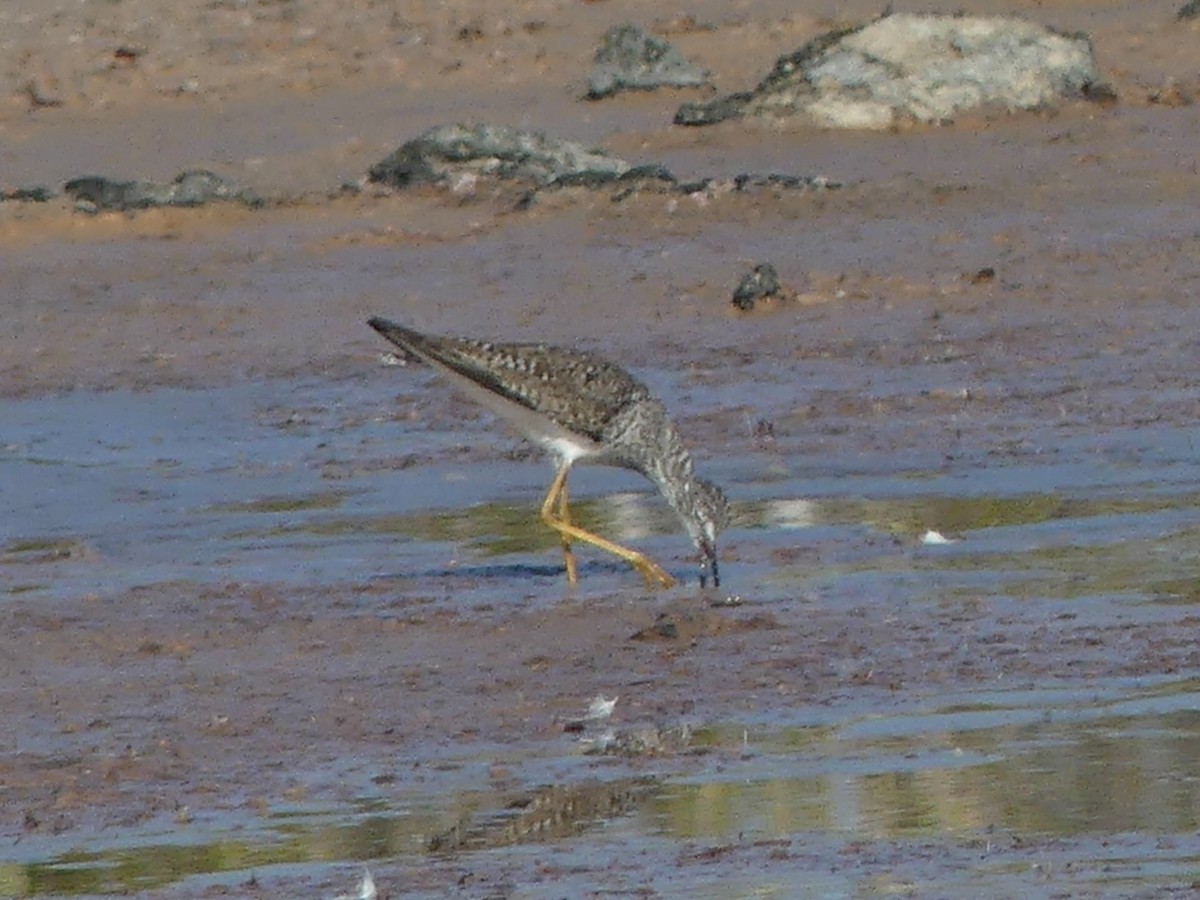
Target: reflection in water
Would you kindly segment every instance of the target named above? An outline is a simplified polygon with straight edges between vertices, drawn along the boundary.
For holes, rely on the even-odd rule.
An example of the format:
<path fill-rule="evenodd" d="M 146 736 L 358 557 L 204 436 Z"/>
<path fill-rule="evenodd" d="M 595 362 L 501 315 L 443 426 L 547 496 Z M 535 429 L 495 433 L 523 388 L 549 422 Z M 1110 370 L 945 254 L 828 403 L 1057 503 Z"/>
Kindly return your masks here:
<path fill-rule="evenodd" d="M 96 852 L 74 852 L 36 863 L 0 865 L 0 894 L 21 895 L 101 893 L 152 888 L 200 874 L 243 871 L 267 866 L 332 861 L 413 858 L 427 852 L 463 854 L 522 844 L 605 838 L 589 827 L 612 821 L 615 833 L 723 843 L 828 833 L 852 840 L 973 835 L 988 831 L 1067 838 L 1097 832 L 1181 833 L 1200 829 L 1200 782 L 1180 774 L 1200 771 L 1200 685 L 1166 681 L 1149 691 L 1127 684 L 1098 684 L 1065 715 L 1052 711 L 1063 699 L 1053 694 L 996 694 L 994 704 L 963 710 L 958 704 L 906 716 L 745 734 L 741 726 L 698 730 L 695 742 L 711 747 L 720 769 L 699 779 L 623 778 L 548 786 L 517 794 L 470 791 L 450 800 L 416 796 L 398 813 L 378 799 L 353 810 L 277 817 L 261 830 L 205 843 L 166 843 L 148 838 L 144 845 Z"/>
<path fill-rule="evenodd" d="M 430 836 L 425 845 L 428 851 L 441 853 L 502 847 L 522 843 L 536 843 L 565 838 L 578 834 L 588 825 L 621 816 L 636 808 L 653 791 L 655 779 L 645 778 L 602 782 L 591 781 L 576 785 L 551 786 L 524 793 L 504 801 L 499 809 L 493 807 L 484 814 L 465 813 L 449 828 Z"/>
<path fill-rule="evenodd" d="M 1022 595 L 1079 596 L 1086 592 L 1111 592 L 1145 587 L 1158 560 L 1174 545 L 1193 546 L 1200 532 L 1200 496 L 1153 497 L 1146 499 L 1080 500 L 1050 494 L 1007 498 L 923 496 L 892 500 L 867 500 L 785 498 L 734 504 L 734 528 L 780 532 L 820 527 L 851 527 L 886 533 L 914 547 L 928 529 L 965 538 L 968 545 L 949 551 L 931 551 L 915 562 L 920 568 L 973 573 L 988 572 L 1013 578 L 1012 590 Z M 309 518 L 248 527 L 229 534 L 232 540 L 256 544 L 305 536 L 320 539 L 351 539 L 371 535 L 471 547 L 477 557 L 490 559 L 517 554 L 546 554 L 558 547 L 556 535 L 541 524 L 532 506 L 491 502 L 460 509 L 363 516 L 314 515 Z M 584 527 L 629 543 L 677 531 L 675 516 L 650 493 L 622 493 L 576 500 L 573 508 Z M 1051 526 L 1051 535 L 1070 535 L 1071 542 L 1031 549 L 1030 527 Z M 272 512 L 281 500 L 270 497 L 231 508 Z M 301 509 L 337 506 L 321 496 Z M 863 570 L 878 569 L 881 561 L 873 558 L 861 564 Z M 1189 591 L 1188 584 L 1175 580 L 1176 590 Z M 805 559 L 804 568 L 813 573 L 813 561 Z M 898 562 L 910 568 L 914 561 L 906 557 Z M 1196 578 L 1200 580 L 1200 560 L 1196 560 Z M 854 571 L 842 565 L 836 572 Z"/>
<path fill-rule="evenodd" d="M 996 826 L 1019 833 L 1070 837 L 1095 831 L 1187 832 L 1200 827 L 1200 784 L 1179 774 L 1200 771 L 1200 685 L 1187 681 L 1166 683 L 1150 692 L 1097 683 L 1071 712 L 1059 713 L 1040 702 L 1022 705 L 1020 696 L 997 695 L 1003 705 L 969 712 L 922 713 L 828 729 L 800 729 L 798 733 L 819 736 L 795 757 L 797 730 L 750 736 L 751 755 L 739 766 L 726 766 L 727 780 L 665 786 L 646 807 L 656 818 L 656 828 L 673 836 L 728 840 L 735 834 L 779 838 L 807 831 L 833 831 L 884 838 L 963 833 Z M 818 770 L 797 776 L 797 768 Z M 732 728 L 724 741 L 737 740 Z M 1047 697 L 1056 706 L 1062 697 Z"/>

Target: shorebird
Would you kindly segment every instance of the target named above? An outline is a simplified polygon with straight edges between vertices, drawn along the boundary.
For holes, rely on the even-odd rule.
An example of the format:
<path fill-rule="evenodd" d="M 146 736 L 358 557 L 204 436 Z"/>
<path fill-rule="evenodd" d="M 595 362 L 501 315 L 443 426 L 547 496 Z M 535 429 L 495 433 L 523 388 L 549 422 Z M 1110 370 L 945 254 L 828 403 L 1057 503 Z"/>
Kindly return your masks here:
<path fill-rule="evenodd" d="M 701 588 L 710 574 L 714 587 L 720 584 L 715 540 L 728 519 L 728 502 L 719 487 L 695 476 L 692 459 L 663 404 L 640 382 L 621 367 L 591 353 L 533 343 L 499 343 L 463 338 L 431 336 L 377 317 L 367 323 L 409 356 L 428 363 L 446 380 L 514 427 L 517 431 L 546 450 L 556 462 L 557 470 L 541 508 L 541 517 L 561 538 L 568 582 L 577 583 L 577 569 L 571 542 L 585 542 L 631 563 L 651 585 L 672 586 L 675 580 L 644 553 L 618 544 L 573 524 L 568 508 L 567 477 L 573 462 L 584 462 L 625 468 L 640 472 L 652 482 L 679 517 L 699 552 Z"/>

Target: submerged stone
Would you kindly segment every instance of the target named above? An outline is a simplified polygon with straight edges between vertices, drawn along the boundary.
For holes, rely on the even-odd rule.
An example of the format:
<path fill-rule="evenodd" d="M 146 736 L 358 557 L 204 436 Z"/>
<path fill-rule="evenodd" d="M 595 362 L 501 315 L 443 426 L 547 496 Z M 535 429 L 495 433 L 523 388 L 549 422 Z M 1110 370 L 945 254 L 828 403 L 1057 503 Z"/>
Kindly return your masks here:
<path fill-rule="evenodd" d="M 990 106 L 1011 111 L 1041 107 L 1067 96 L 1093 95 L 1098 81 L 1091 45 L 1086 36 L 1064 34 L 1017 18 L 900 14 L 886 16 L 865 26 L 823 34 L 792 54 L 781 57 L 754 91 L 732 95 L 707 103 L 684 104 L 675 115 L 676 124 L 703 125 L 746 116 L 786 117 L 800 115 L 824 127 L 885 128 L 899 121 L 948 122 L 964 111 Z"/>
<path fill-rule="evenodd" d="M 601 99 L 625 90 L 651 90 L 662 87 L 703 87 L 710 83 L 711 72 L 688 60 L 668 42 L 652 35 L 634 24 L 623 24 L 610 29 L 604 36 L 595 56 L 593 69 L 590 76 L 587 99 Z"/>
<path fill-rule="evenodd" d="M 187 170 L 168 183 L 145 181 L 118 181 L 102 176 L 85 176 L 71 180 L 64 187 L 64 192 L 78 202 L 89 204 L 96 209 L 111 209 L 124 210 L 168 206 L 197 206 L 214 201 L 234 201 L 256 206 L 262 202 L 257 196 L 241 189 L 233 181 L 206 170 Z"/>
<path fill-rule="evenodd" d="M 455 124 L 435 127 L 403 145 L 368 171 L 369 181 L 399 188 L 427 184 L 451 184 L 463 177 L 482 176 L 547 184 L 566 177 L 610 180 L 628 171 L 631 165 L 601 150 L 593 150 L 573 142 L 553 139 L 542 134 L 499 125 L 482 124 L 471 126 Z"/>

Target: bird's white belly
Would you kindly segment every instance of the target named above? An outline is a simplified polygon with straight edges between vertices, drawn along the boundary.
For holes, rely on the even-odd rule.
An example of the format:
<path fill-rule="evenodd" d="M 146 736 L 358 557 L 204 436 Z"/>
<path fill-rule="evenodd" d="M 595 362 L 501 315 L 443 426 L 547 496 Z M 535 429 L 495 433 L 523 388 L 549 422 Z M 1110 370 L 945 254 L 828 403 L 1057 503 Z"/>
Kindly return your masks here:
<path fill-rule="evenodd" d="M 537 439 L 538 443 L 550 453 L 560 460 L 569 465 L 582 458 L 595 455 L 597 451 L 596 443 L 586 440 L 577 440 L 562 436 L 544 436 Z"/>

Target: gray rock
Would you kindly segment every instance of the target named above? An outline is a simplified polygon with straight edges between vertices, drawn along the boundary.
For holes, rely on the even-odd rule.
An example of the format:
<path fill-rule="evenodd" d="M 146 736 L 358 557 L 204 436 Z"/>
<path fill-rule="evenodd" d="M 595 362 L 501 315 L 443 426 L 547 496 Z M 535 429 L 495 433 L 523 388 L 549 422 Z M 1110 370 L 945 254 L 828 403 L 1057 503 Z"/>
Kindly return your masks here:
<path fill-rule="evenodd" d="M 455 185 L 460 179 L 483 176 L 545 184 L 567 177 L 611 180 L 631 169 L 629 164 L 601 150 L 593 150 L 576 143 L 551 139 L 540 133 L 524 131 L 506 126 L 483 124 L 471 126 L 456 124 L 434 127 L 404 145 L 369 169 L 369 181 L 395 187 L 405 187 L 427 184 Z"/>
<path fill-rule="evenodd" d="M 709 84 L 711 72 L 688 60 L 666 41 L 652 35 L 636 25 L 624 24 L 611 29 L 605 34 L 595 57 L 586 97 L 593 100 L 608 97 L 625 90 L 650 90 L 662 87 L 702 87 Z"/>
<path fill-rule="evenodd" d="M 259 197 L 238 187 L 234 182 L 206 170 L 190 170 L 181 173 L 170 183 L 143 181 L 118 181 L 102 176 L 84 176 L 65 183 L 64 192 L 78 203 L 86 204 L 94 210 L 109 209 L 123 210 L 167 206 L 197 206 L 214 201 L 234 201 L 256 206 L 262 202 Z"/>
<path fill-rule="evenodd" d="M 823 178 L 773 173 L 712 177 L 681 183 L 665 166 L 655 163 L 634 166 L 599 149 L 589 149 L 575 143 L 556 140 L 540 134 L 497 125 L 448 125 L 430 129 L 370 168 L 367 180 L 397 188 L 432 184 L 463 192 L 472 190 L 480 177 L 506 180 L 526 188 L 517 202 L 517 209 L 529 208 L 547 193 L 568 189 L 607 190 L 615 203 L 645 193 L 719 196 L 736 192 L 837 189 L 841 185 Z"/>
<path fill-rule="evenodd" d="M 1200 0 L 1190 0 L 1179 9 L 1177 15 L 1177 19 L 1184 20 L 1200 17 Z"/>
<path fill-rule="evenodd" d="M 887 16 L 861 27 L 826 34 L 777 61 L 774 68 L 754 91 L 700 104 L 684 104 L 676 114 L 676 124 L 701 125 L 744 116 L 788 117 L 798 114 L 823 127 L 886 128 L 900 121 L 947 122 L 964 111 L 990 106 L 1011 111 L 1045 106 L 1065 96 L 1091 94 L 1098 80 L 1090 42 L 1085 36 L 1063 34 L 1017 18 L 899 14 Z"/>

